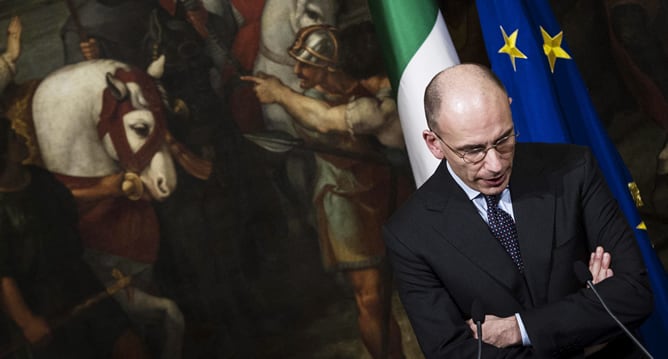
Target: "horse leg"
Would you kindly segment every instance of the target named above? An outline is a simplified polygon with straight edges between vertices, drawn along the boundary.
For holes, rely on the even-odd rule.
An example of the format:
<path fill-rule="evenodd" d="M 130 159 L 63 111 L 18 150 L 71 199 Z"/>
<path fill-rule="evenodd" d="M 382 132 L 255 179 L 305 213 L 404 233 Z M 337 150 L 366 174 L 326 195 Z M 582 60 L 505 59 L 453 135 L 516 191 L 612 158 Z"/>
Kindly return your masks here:
<path fill-rule="evenodd" d="M 141 326 L 158 326 L 162 331 L 160 338 L 160 358 L 165 359 L 178 359 L 182 357 L 183 336 L 185 324 L 183 315 L 176 303 L 167 298 L 154 296 L 145 292 L 138 288 L 133 288 L 133 294 L 129 297 L 125 292 L 119 292 L 114 295 L 115 298 L 127 312 L 131 319 L 136 322 Z"/>

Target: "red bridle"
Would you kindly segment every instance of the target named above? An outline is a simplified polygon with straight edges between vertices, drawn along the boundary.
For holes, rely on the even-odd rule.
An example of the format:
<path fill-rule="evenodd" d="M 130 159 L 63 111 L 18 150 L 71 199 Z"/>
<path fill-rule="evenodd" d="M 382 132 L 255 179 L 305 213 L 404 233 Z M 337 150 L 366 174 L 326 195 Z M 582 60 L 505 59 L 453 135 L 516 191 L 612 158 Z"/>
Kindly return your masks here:
<path fill-rule="evenodd" d="M 145 143 L 134 153 L 131 149 L 127 137 L 123 120 L 124 115 L 137 109 L 132 106 L 130 95 L 121 100 L 116 99 L 110 88 L 106 88 L 103 93 L 103 104 L 97 129 L 100 140 L 108 133 L 119 158 L 119 163 L 124 170 L 139 173 L 149 164 L 152 158 L 165 142 L 166 129 L 165 110 L 155 79 L 139 69 L 131 68 L 130 71 L 118 68 L 114 75 L 118 79 L 124 83 L 134 82 L 139 86 L 148 104 L 148 110 L 152 113 L 155 121 L 154 129 L 148 136 Z"/>

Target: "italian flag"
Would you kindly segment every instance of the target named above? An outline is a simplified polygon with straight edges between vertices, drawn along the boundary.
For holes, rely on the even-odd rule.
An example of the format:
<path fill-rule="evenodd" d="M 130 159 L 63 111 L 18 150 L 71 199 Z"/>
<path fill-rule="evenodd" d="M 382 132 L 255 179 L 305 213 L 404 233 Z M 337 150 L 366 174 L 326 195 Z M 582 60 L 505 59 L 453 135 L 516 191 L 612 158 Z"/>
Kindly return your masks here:
<path fill-rule="evenodd" d="M 369 8 L 383 49 L 388 75 L 396 92 L 398 109 L 407 149 L 416 185 L 421 186 L 435 170 L 439 162 L 429 151 L 422 138 L 422 131 L 427 128 L 423 104 L 424 91 L 432 77 L 442 70 L 460 62 L 443 18 L 434 0 L 369 0 Z"/>

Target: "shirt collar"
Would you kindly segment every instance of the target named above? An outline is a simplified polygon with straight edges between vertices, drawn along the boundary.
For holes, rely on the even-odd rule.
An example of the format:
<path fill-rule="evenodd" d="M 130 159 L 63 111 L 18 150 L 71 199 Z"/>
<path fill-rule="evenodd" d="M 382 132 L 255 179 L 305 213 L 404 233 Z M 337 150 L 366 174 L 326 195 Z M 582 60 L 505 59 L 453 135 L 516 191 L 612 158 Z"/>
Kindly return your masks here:
<path fill-rule="evenodd" d="M 481 192 L 478 191 L 468 186 L 459 176 L 455 174 L 449 163 L 446 160 L 446 164 L 448 171 L 452 177 L 459 186 L 465 193 L 469 199 L 470 200 L 472 200 L 480 195 Z"/>
<path fill-rule="evenodd" d="M 468 199 L 472 201 L 477 198 L 481 198 L 481 192 L 471 188 L 454 172 L 449 163 L 446 160 L 446 165 L 449 172 L 451 176 L 459 186 L 465 193 L 467 195 Z M 501 194 L 500 202 L 504 201 L 508 201 L 510 204 L 509 189 L 507 186 Z"/>

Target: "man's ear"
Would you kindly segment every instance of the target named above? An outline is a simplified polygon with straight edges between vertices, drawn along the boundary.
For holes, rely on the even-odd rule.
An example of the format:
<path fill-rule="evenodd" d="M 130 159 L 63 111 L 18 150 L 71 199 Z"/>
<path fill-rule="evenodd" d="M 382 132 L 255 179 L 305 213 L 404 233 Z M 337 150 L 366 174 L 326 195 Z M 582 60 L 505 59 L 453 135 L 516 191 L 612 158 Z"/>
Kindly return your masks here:
<path fill-rule="evenodd" d="M 424 140 L 428 148 L 433 155 L 435 157 L 440 160 L 444 158 L 444 153 L 440 141 L 436 135 L 432 131 L 428 130 L 424 130 L 422 134 Z"/>

